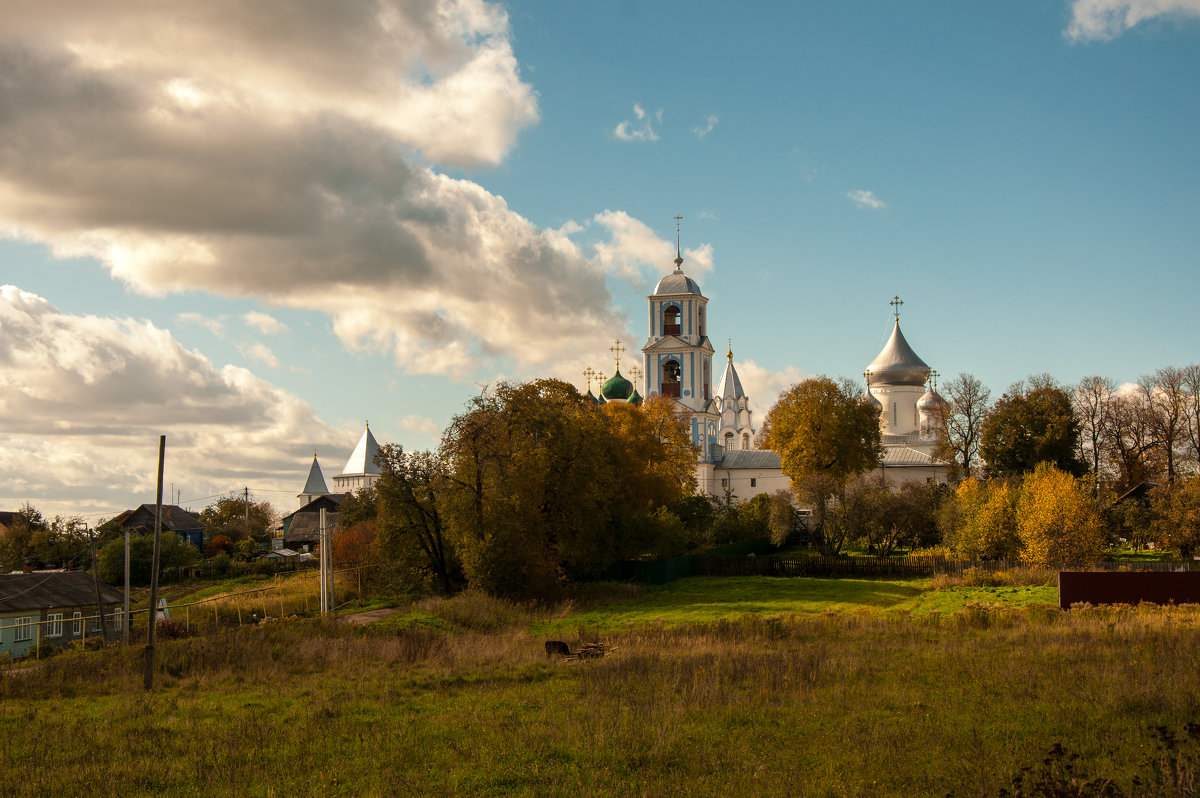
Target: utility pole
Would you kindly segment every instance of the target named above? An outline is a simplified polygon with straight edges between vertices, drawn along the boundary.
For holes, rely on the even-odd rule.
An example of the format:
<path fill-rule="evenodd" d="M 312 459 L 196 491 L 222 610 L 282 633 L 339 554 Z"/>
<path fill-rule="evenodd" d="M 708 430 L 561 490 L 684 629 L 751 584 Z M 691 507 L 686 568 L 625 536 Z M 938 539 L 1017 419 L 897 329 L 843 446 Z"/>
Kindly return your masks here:
<path fill-rule="evenodd" d="M 244 500 L 245 522 L 245 528 L 248 536 L 252 537 L 250 529 L 249 512 L 249 506 L 248 486 L 244 488 Z"/>
<path fill-rule="evenodd" d="M 148 634 L 147 644 L 145 651 L 144 687 L 148 691 L 153 690 L 153 677 L 155 646 L 155 634 L 157 622 L 157 598 L 161 527 L 165 449 L 165 434 L 160 436 L 153 549 Z"/>
<path fill-rule="evenodd" d="M 123 627 L 123 639 L 126 646 L 130 645 L 130 628 L 131 624 L 130 609 L 130 539 L 131 533 L 129 529 L 125 527 L 124 534 L 124 587 L 123 616 L 124 620 Z"/>
<path fill-rule="evenodd" d="M 110 642 L 109 630 L 106 621 L 102 596 L 101 584 L 99 578 L 99 565 L 96 551 L 94 531 L 85 526 L 85 530 L 88 531 L 93 570 L 94 582 L 96 593 L 99 618 L 104 641 L 106 645 Z"/>

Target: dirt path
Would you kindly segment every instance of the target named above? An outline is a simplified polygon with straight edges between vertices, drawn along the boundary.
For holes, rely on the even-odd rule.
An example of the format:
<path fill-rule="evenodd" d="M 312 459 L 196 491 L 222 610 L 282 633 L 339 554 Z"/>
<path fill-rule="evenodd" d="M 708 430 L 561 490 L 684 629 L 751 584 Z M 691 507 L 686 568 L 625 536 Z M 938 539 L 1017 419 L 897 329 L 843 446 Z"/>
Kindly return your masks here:
<path fill-rule="evenodd" d="M 343 616 L 340 620 L 347 623 L 364 625 L 381 620 L 391 615 L 402 611 L 402 608 L 384 608 Z"/>

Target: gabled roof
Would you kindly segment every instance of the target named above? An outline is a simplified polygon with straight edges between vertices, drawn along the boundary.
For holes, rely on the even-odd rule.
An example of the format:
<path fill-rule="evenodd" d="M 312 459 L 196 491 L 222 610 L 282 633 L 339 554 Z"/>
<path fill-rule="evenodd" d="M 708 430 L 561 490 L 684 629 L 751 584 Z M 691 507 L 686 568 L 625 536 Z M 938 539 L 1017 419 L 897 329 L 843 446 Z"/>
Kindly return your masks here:
<path fill-rule="evenodd" d="M 648 342 L 643 348 L 643 352 L 660 351 L 671 352 L 692 350 L 697 347 L 680 337 L 673 335 L 667 335 L 652 343 Z M 701 339 L 698 348 L 710 354 L 714 351 L 707 336 Z"/>
<path fill-rule="evenodd" d="M 63 607 L 96 606 L 95 583 L 92 576 L 82 571 L 64 572 L 41 572 L 0 575 L 0 611 L 6 612 L 15 611 L 49 609 Z M 124 594 L 115 588 L 101 584 L 102 600 L 107 604 L 121 602 Z"/>
<path fill-rule="evenodd" d="M 914 448 L 907 446 L 885 446 L 881 465 L 885 468 L 906 467 L 930 467 L 947 466 L 947 462 Z"/>
<path fill-rule="evenodd" d="M 197 516 L 176 505 L 162 505 L 161 521 L 162 529 L 175 531 L 202 530 L 206 527 Z M 152 533 L 154 525 L 155 504 L 142 504 L 137 508 L 123 512 L 113 519 L 117 526 L 131 530 L 144 529 Z"/>
<path fill-rule="evenodd" d="M 315 453 L 307 480 L 303 489 L 300 495 L 311 495 L 324 494 L 329 492 Z"/>
<path fill-rule="evenodd" d="M 361 437 L 342 471 L 338 476 L 355 476 L 381 473 L 379 466 L 375 464 L 374 459 L 379 449 L 379 445 L 367 425 Z"/>

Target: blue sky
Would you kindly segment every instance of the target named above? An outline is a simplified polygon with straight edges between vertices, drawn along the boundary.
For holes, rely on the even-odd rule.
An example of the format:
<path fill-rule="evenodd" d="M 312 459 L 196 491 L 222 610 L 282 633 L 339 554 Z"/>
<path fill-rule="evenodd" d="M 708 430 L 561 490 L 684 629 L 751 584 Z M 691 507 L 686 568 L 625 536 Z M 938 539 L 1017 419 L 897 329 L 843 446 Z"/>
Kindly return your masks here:
<path fill-rule="evenodd" d="M 587 365 L 611 374 L 613 339 L 636 351 L 645 338 L 645 296 L 672 265 L 676 212 L 688 271 L 710 299 L 710 334 L 719 353 L 728 338 L 758 419 L 779 391 L 808 374 L 858 377 L 889 335 L 892 295 L 903 297 L 902 327 L 915 350 L 945 377 L 972 372 L 998 395 L 1015 380 L 1045 371 L 1067 384 L 1097 373 L 1125 382 L 1163 366 L 1197 362 L 1192 311 L 1198 291 L 1200 3 L 1195 0 L 1061 0 L 1021 3 L 729 3 L 369 2 L 290 8 L 286 26 L 271 5 L 224 2 L 197 7 L 56 4 L 10 11 L 11 29 L 0 51 L 0 204 L 0 374 L 9 390 L 1 401 L 0 504 L 101 517 L 152 498 L 157 435 L 168 434 L 168 480 L 194 508 L 243 485 L 288 512 L 316 449 L 328 477 L 339 471 L 366 419 L 379 439 L 425 449 L 482 384 L 555 375 L 580 384 Z"/>

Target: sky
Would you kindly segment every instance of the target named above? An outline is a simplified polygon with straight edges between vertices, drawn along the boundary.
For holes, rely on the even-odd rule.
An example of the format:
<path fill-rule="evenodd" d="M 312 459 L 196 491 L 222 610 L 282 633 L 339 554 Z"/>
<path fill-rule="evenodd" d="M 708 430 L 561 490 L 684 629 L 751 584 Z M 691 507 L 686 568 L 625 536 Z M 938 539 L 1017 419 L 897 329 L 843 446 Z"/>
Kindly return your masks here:
<path fill-rule="evenodd" d="M 812 374 L 859 378 L 891 333 L 893 296 L 903 299 L 900 323 L 913 349 L 945 378 L 970 372 L 999 394 L 1029 374 L 1048 373 L 1067 385 L 1094 373 L 1128 383 L 1163 366 L 1198 362 L 1193 308 L 1200 293 L 1200 0 L 1079 0 L 781 3 L 423 0 L 120 2 L 0 0 L 0 509 L 31 503 L 45 514 L 80 515 L 92 523 L 154 498 L 159 435 L 167 435 L 165 491 L 193 510 L 244 487 L 282 512 L 293 510 L 315 451 L 330 482 L 368 422 L 379 442 L 434 449 L 446 424 L 479 391 L 502 380 L 560 377 L 586 391 L 585 368 L 613 374 L 612 342 L 622 341 L 626 374 L 647 336 L 647 296 L 675 258 L 676 214 L 685 272 L 702 285 L 717 360 L 729 345 L 758 420 L 784 388 Z"/>

